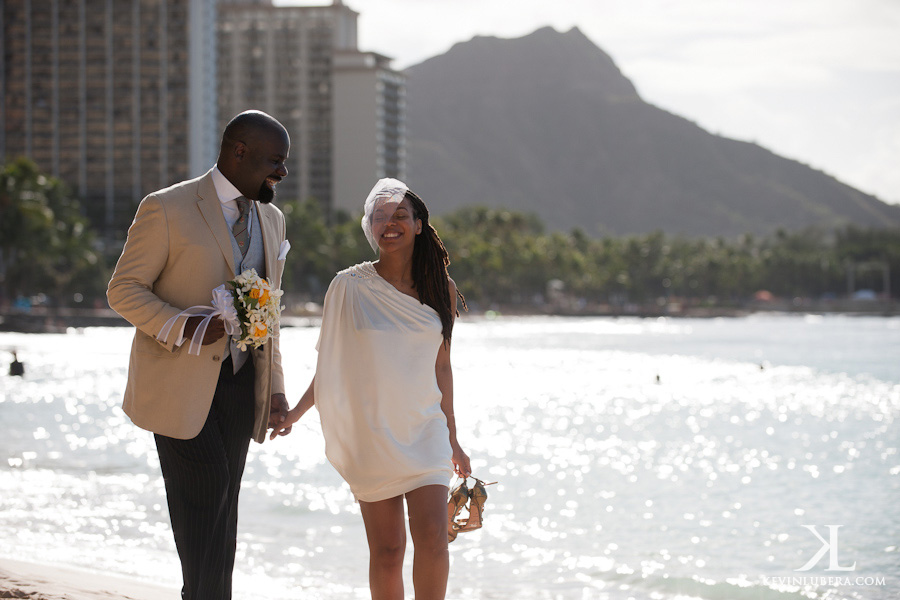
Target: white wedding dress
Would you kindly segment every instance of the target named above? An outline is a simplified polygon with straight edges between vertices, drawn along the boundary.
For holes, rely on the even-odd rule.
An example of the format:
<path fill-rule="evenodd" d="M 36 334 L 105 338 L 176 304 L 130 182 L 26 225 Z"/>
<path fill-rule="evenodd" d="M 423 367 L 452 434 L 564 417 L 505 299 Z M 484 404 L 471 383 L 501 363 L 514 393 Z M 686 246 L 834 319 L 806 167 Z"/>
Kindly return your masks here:
<path fill-rule="evenodd" d="M 347 482 L 358 500 L 373 502 L 397 496 L 426 485 L 448 485 L 453 473 L 447 421 L 440 407 L 442 395 L 437 384 L 435 363 L 442 340 L 440 318 L 432 308 L 399 291 L 379 275 L 370 261 L 339 272 L 330 285 L 326 296 L 319 340 L 314 394 L 326 443 L 326 456 Z"/>

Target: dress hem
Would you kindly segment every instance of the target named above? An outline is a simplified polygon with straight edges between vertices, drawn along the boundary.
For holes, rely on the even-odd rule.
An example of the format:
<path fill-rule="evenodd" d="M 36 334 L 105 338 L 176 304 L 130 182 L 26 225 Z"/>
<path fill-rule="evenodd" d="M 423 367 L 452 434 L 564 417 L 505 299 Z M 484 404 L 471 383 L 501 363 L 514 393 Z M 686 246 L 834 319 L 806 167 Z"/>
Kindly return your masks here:
<path fill-rule="evenodd" d="M 357 501 L 370 502 L 376 502 L 404 495 L 409 492 L 428 485 L 441 485 L 448 488 L 453 475 L 451 470 L 439 472 L 434 472 L 414 478 L 404 480 L 395 484 L 381 489 L 370 494 L 358 494 L 351 489 Z"/>

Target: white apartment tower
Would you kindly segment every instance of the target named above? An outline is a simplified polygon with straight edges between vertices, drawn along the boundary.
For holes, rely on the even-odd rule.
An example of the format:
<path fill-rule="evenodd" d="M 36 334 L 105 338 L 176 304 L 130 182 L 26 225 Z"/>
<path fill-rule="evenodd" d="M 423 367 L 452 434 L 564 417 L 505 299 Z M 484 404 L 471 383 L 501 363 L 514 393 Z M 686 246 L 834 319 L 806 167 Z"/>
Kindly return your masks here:
<path fill-rule="evenodd" d="M 406 181 L 406 168 L 405 77 L 389 68 L 390 59 L 374 53 L 339 52 L 334 55 L 332 157 L 338 176 L 332 179 L 332 196 L 334 206 L 351 212 L 360 211 L 362 202 L 377 179 L 390 176 Z"/>
<path fill-rule="evenodd" d="M 220 131 L 231 117 L 244 110 L 260 109 L 274 116 L 285 125 L 291 137 L 291 154 L 286 166 L 291 174 L 279 186 L 279 195 L 285 199 L 315 198 L 329 211 L 336 209 L 358 212 L 369 190 L 380 177 L 405 178 L 405 81 L 403 75 L 390 69 L 389 58 L 357 50 L 357 13 L 337 0 L 327 6 L 274 6 L 265 0 L 228 0 L 219 5 L 218 37 L 218 110 Z"/>

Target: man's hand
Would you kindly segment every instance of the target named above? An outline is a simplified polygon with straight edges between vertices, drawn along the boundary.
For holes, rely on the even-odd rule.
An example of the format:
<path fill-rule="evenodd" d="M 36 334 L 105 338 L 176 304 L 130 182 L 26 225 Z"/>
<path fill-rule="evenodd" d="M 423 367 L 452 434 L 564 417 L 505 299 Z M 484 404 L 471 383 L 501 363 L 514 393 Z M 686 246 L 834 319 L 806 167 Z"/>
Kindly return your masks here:
<path fill-rule="evenodd" d="M 220 339 L 225 335 L 224 323 L 219 317 L 213 317 L 210 321 L 203 337 L 201 344 L 206 345 L 212 344 Z M 187 319 L 185 326 L 183 335 L 185 339 L 190 340 L 198 327 L 205 317 L 201 316 L 192 316 Z"/>
<path fill-rule="evenodd" d="M 268 422 L 268 428 L 275 430 L 281 428 L 289 411 L 289 407 L 285 394 L 277 393 L 271 396 L 270 411 Z M 290 425 L 277 432 L 277 435 L 286 435 L 291 432 L 292 426 Z M 277 431 L 273 431 L 272 438 L 273 440 L 276 432 Z"/>

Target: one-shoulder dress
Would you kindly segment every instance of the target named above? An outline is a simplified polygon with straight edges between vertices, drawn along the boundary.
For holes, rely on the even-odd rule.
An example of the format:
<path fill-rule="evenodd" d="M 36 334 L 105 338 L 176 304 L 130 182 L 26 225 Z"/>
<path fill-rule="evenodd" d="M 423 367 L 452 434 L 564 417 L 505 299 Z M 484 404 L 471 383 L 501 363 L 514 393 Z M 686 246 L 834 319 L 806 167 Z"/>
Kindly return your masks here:
<path fill-rule="evenodd" d="M 345 480 L 358 500 L 372 502 L 394 497 L 426 485 L 448 485 L 453 472 L 447 420 L 440 406 L 442 395 L 437 383 L 435 364 L 442 341 L 440 317 L 432 308 L 399 291 L 379 275 L 370 261 L 339 272 L 331 283 L 326 295 L 319 341 L 314 393 L 325 440 L 327 458 Z"/>

